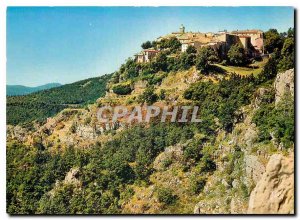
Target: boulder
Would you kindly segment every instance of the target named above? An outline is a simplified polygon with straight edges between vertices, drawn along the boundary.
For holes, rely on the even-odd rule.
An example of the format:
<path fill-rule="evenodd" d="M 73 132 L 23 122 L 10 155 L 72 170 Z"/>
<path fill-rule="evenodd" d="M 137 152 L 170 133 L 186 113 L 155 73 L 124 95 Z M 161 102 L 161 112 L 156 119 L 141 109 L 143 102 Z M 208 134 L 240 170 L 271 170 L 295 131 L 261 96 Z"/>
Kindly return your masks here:
<path fill-rule="evenodd" d="M 266 170 L 262 177 L 255 187 L 251 193 L 248 208 L 248 214 L 294 214 L 294 156 L 285 157 L 280 154 L 275 154 L 271 156 L 266 168 Z"/>

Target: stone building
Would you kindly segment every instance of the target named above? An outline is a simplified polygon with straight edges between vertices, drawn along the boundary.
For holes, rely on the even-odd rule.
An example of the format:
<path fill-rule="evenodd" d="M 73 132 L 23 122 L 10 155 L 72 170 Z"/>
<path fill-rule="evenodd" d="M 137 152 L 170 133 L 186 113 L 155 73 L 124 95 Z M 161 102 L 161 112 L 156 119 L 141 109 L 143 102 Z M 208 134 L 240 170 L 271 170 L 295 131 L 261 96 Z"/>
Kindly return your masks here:
<path fill-rule="evenodd" d="M 259 30 L 239 30 L 235 31 L 232 31 L 231 34 L 241 37 L 239 36 L 246 36 L 250 37 L 251 44 L 258 53 L 263 54 L 264 54 L 264 52 L 263 31 Z"/>
<path fill-rule="evenodd" d="M 140 63 L 150 62 L 156 55 L 159 51 L 154 49 L 146 49 L 144 50 L 138 54 L 135 55 L 136 57 L 137 62 Z"/>
<path fill-rule="evenodd" d="M 189 46 L 194 46 L 198 50 L 203 47 L 210 47 L 218 51 L 219 54 L 225 56 L 228 51 L 232 45 L 239 43 L 243 46 L 247 54 L 248 55 L 253 57 L 258 56 L 263 56 L 264 52 L 263 31 L 259 30 L 238 30 L 230 32 L 226 30 L 215 33 L 210 32 L 206 33 L 196 32 L 186 32 L 185 27 L 181 24 L 179 31 L 168 34 L 160 37 L 155 41 L 159 42 L 163 39 L 169 39 L 175 37 L 180 41 L 181 45 L 181 52 L 185 52 Z M 137 57 L 137 62 L 141 63 L 145 62 L 149 62 L 160 51 L 152 49 L 147 49 L 136 55 Z"/>

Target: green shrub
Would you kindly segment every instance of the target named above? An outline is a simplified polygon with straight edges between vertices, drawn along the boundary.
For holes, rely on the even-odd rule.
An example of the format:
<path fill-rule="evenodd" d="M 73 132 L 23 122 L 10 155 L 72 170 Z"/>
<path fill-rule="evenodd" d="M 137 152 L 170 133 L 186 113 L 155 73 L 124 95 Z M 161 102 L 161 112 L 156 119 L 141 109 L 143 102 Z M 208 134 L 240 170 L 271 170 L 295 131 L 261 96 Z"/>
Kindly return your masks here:
<path fill-rule="evenodd" d="M 212 67 L 212 65 L 211 64 L 219 59 L 216 51 L 210 47 L 204 47 L 200 49 L 198 55 L 197 53 L 196 62 L 196 68 L 202 72 L 200 73 L 208 74 Z"/>
<path fill-rule="evenodd" d="M 167 205 L 169 205 L 173 204 L 177 201 L 178 197 L 175 195 L 173 195 L 172 190 L 168 188 L 160 188 L 162 189 L 158 189 L 157 193 L 158 201 Z"/>
<path fill-rule="evenodd" d="M 283 100 L 275 107 L 274 103 L 266 103 L 260 106 L 260 107 L 255 113 L 252 120 L 258 126 L 259 130 L 259 141 L 266 141 L 271 140 L 271 132 L 273 135 L 273 137 L 277 139 L 278 143 L 282 143 L 285 148 L 289 148 L 293 145 L 295 137 L 294 124 L 294 101 L 293 97 L 289 96 L 285 96 Z"/>
<path fill-rule="evenodd" d="M 227 54 L 230 64 L 238 66 L 242 66 L 246 64 L 247 62 L 247 57 L 245 53 L 245 51 L 242 45 L 240 44 L 236 44 L 231 46 Z"/>
<path fill-rule="evenodd" d="M 112 87 L 113 92 L 119 95 L 125 95 L 130 94 L 132 90 L 130 84 L 118 84 L 114 86 L 113 85 L 113 89 Z"/>
<path fill-rule="evenodd" d="M 157 94 L 154 93 L 154 86 L 151 86 L 147 87 L 143 93 L 138 97 L 139 102 L 141 103 L 145 102 L 149 105 L 150 105 L 157 101 L 158 97 Z"/>
<path fill-rule="evenodd" d="M 205 186 L 207 179 L 204 177 L 200 176 L 196 177 L 195 176 L 191 178 L 190 186 L 190 190 L 191 190 L 193 194 L 198 194 L 202 192 Z"/>

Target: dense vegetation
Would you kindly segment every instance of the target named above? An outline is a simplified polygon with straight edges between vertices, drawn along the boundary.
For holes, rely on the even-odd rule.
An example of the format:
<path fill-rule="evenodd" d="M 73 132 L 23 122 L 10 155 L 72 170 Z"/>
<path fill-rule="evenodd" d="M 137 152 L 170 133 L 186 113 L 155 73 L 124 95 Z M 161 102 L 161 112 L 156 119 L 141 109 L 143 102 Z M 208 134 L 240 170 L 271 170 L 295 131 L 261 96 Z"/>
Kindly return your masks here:
<path fill-rule="evenodd" d="M 103 145 L 96 144 L 88 149 L 76 149 L 72 147 L 66 149 L 64 153 L 58 152 L 50 154 L 46 147 L 41 147 L 41 143 L 37 143 L 31 147 L 26 147 L 16 143 L 9 144 L 7 148 L 7 209 L 8 213 L 30 214 L 35 213 L 60 214 L 71 213 L 86 213 L 90 214 L 111 213 L 119 213 L 122 200 L 131 190 L 128 184 L 149 184 L 148 176 L 153 172 L 153 161 L 158 154 L 163 151 L 165 147 L 179 143 L 184 143 L 193 137 L 195 132 L 201 128 L 192 126 L 176 124 L 153 124 L 149 129 L 142 125 L 126 130 L 112 140 Z M 197 144 L 195 143 L 186 147 L 185 151 L 193 153 L 187 153 L 186 164 L 202 164 L 203 170 L 212 170 L 213 162 L 208 155 L 201 153 L 202 147 L 196 148 Z M 54 184 L 57 180 L 62 181 L 67 173 L 73 167 L 79 167 L 79 173 L 80 186 L 73 184 Z M 177 198 L 168 191 L 162 190 L 159 199 L 166 204 L 174 203 Z M 47 192 L 54 188 L 52 194 Z M 196 159 L 194 155 L 198 155 Z"/>
<path fill-rule="evenodd" d="M 193 84 L 190 88 L 185 91 L 184 96 L 187 99 L 193 100 L 196 104 L 200 106 L 201 110 L 202 118 L 206 118 L 217 117 L 219 120 L 222 128 L 230 132 L 233 126 L 235 115 L 236 110 L 243 105 L 249 104 L 251 96 L 254 91 L 256 86 L 255 79 L 253 76 L 246 77 L 242 77 L 238 75 L 232 74 L 229 79 L 225 79 L 216 84 L 211 81 L 207 82 L 200 82 Z"/>
<path fill-rule="evenodd" d="M 70 84 L 64 85 L 60 87 L 50 89 L 23 96 L 15 96 L 7 97 L 7 124 L 17 125 L 15 124 L 30 122 L 34 120 L 43 120 L 48 117 L 52 116 L 56 114 L 60 111 L 66 108 L 71 107 L 81 107 L 85 105 L 90 103 L 94 103 L 96 99 L 104 95 L 105 94 L 106 86 L 107 81 L 110 79 L 111 75 L 106 75 L 100 77 L 92 78 L 80 81 Z"/>
<path fill-rule="evenodd" d="M 218 133 L 230 133 L 236 123 L 243 119 L 243 115 L 239 112 L 240 107 L 253 103 L 257 89 L 264 88 L 267 92 L 260 98 L 261 102 L 255 111 L 252 120 L 258 128 L 258 143 L 267 144 L 275 139 L 286 149 L 293 146 L 295 136 L 294 127 L 294 97 L 286 96 L 284 101 L 275 106 L 273 83 L 278 72 L 294 67 L 294 42 L 292 29 L 285 34 L 279 34 L 274 30 L 265 33 L 268 50 L 271 54 L 261 73 L 256 76 L 242 76 L 235 74 L 228 75 L 217 82 L 209 81 L 200 81 L 192 84 L 183 92 L 184 101 L 200 107 L 200 117 L 203 123 L 163 123 L 139 124 L 118 132 L 114 130 L 108 131 L 111 136 L 106 143 L 96 142 L 85 148 L 74 146 L 61 150 L 53 151 L 50 146 L 46 146 L 38 139 L 30 146 L 12 141 L 7 145 L 7 212 L 15 214 L 117 214 L 122 212 L 122 205 L 134 196 L 134 187 L 146 187 L 151 185 L 151 175 L 155 173 L 154 162 L 158 155 L 168 147 L 179 144 L 182 148 L 181 172 L 188 174 L 190 194 L 185 197 L 198 197 L 203 192 L 209 176 L 217 170 L 217 162 L 214 156 L 220 146 L 216 145 Z M 202 74 L 209 75 L 215 72 L 213 63 L 223 61 L 217 52 L 209 48 L 204 48 L 199 51 L 190 46 L 186 52 L 180 53 L 180 45 L 178 40 L 170 39 L 157 44 L 157 42 L 144 42 L 142 48 L 159 47 L 165 49 L 150 63 L 137 63 L 132 59 L 128 59 L 115 74 L 87 80 L 26 96 L 8 98 L 7 109 L 8 123 L 14 124 L 47 117 L 71 105 L 81 106 L 93 102 L 105 92 L 105 84 L 109 81 L 112 90 L 119 95 L 125 95 L 131 93 L 133 82 L 138 79 L 148 80 L 149 86 L 138 97 L 137 102 L 151 104 L 159 100 L 164 100 L 166 91 L 162 89 L 158 95 L 154 90 L 170 72 L 188 69 L 194 65 Z M 244 153 L 239 146 L 231 146 L 230 152 L 220 159 L 227 162 L 223 173 L 230 188 L 233 180 L 241 176 Z M 175 194 L 172 188 L 161 187 L 155 190 L 155 196 L 165 209 L 178 205 L 179 196 Z M 240 59 L 245 59 L 238 45 L 234 45 L 227 58 L 229 62 L 241 65 Z M 75 182 L 64 180 L 71 168 L 79 171 Z M 240 187 L 245 198 L 249 198 L 249 190 L 243 182 Z M 162 165 L 167 168 L 172 164 L 172 160 L 165 160 Z M 70 130 L 72 134 L 76 133 L 75 123 Z M 86 118 L 83 124 L 89 124 L 92 118 Z"/>
<path fill-rule="evenodd" d="M 285 97 L 284 101 L 280 103 L 275 107 L 275 103 L 268 98 L 265 98 L 263 103 L 260 109 L 256 112 L 254 116 L 253 121 L 260 129 L 259 140 L 262 141 L 268 142 L 273 139 L 277 141 L 277 143 L 281 143 L 284 148 L 289 148 L 293 145 L 295 136 L 294 123 L 294 99 L 291 96 Z M 264 95 L 268 97 L 268 94 Z"/>

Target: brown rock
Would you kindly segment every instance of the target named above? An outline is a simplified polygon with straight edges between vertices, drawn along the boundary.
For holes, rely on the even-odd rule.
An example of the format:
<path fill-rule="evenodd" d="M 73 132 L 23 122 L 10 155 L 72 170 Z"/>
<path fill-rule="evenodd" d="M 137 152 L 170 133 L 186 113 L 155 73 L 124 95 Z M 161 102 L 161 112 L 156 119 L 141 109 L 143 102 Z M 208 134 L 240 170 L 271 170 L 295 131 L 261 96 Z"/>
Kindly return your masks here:
<path fill-rule="evenodd" d="M 285 157 L 279 154 L 273 154 L 267 164 L 266 171 L 254 189 L 251 193 L 249 202 L 248 211 L 249 214 L 294 214 L 294 162 L 293 155 L 288 156 L 290 157 Z"/>

